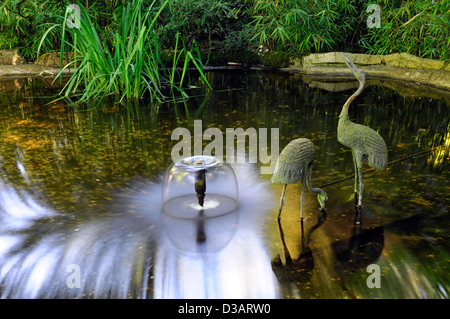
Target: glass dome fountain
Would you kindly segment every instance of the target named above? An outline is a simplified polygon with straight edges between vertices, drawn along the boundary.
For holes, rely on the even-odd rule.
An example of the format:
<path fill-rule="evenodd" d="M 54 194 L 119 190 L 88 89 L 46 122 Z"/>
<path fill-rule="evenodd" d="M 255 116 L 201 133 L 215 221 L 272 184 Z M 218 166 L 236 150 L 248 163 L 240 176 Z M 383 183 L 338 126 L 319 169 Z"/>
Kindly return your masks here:
<path fill-rule="evenodd" d="M 224 247 L 232 237 L 237 226 L 237 210 L 239 205 L 237 180 L 233 168 L 219 158 L 211 156 L 190 156 L 173 163 L 168 168 L 165 174 L 162 191 L 163 211 L 163 222 L 170 239 L 181 250 L 189 252 L 215 252 Z"/>

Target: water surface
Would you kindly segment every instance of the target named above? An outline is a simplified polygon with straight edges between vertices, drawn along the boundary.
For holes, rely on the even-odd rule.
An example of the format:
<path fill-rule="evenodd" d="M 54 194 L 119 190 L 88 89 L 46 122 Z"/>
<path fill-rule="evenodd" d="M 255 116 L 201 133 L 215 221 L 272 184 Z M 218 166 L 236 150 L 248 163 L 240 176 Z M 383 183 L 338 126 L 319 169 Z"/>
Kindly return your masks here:
<path fill-rule="evenodd" d="M 449 100 L 446 92 L 420 90 L 408 83 L 373 80 L 353 103 L 349 113 L 352 121 L 374 128 L 385 139 L 389 152 L 389 164 L 385 174 L 365 168 L 362 224 L 354 225 L 353 184 L 353 165 L 351 151 L 337 142 L 336 131 L 341 106 L 357 86 L 356 82 L 332 82 L 275 72 L 231 70 L 207 73 L 214 90 L 193 87 L 189 101 L 175 103 L 118 105 L 109 101 L 100 106 L 73 107 L 62 101 L 48 104 L 56 90 L 37 79 L 18 79 L 0 82 L 0 158 L 2 178 L 0 193 L 0 293 L 2 297 L 53 298 L 91 297 L 148 298 L 217 297 L 262 298 L 448 298 L 450 286 L 449 269 L 449 177 L 450 121 Z M 279 128 L 279 151 L 292 139 L 305 136 L 315 143 L 317 156 L 312 173 L 312 186 L 324 188 L 329 197 L 325 215 L 320 212 L 316 195 L 306 192 L 304 213 L 307 219 L 303 224 L 299 222 L 300 184 L 289 185 L 281 222 L 275 221 L 281 186 L 270 184 L 270 175 L 259 175 L 258 165 L 238 166 L 241 204 L 239 212 L 220 221 L 211 219 L 208 226 L 217 233 L 217 245 L 208 250 L 193 250 L 191 225 L 161 219 L 161 176 L 171 162 L 172 130 L 182 126 L 193 132 L 194 120 L 202 119 L 203 129 L 214 127 L 225 133 L 226 128 Z M 67 267 L 74 264 L 81 267 L 81 288 L 69 288 Z M 367 282 L 369 265 L 377 265 L 381 271 L 380 288 L 369 288 Z"/>

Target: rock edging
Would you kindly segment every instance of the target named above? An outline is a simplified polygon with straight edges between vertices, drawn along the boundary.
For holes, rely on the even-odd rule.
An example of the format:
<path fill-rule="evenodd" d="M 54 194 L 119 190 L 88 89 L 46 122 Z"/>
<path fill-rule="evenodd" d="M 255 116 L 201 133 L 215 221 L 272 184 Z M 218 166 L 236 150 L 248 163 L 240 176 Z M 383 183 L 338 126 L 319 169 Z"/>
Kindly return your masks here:
<path fill-rule="evenodd" d="M 19 49 L 14 49 L 12 50 L 0 50 L 0 76 L 4 77 L 47 76 L 54 77 L 59 74 L 61 64 L 59 52 L 52 52 L 43 54 L 37 58 L 36 62 L 27 64 L 24 58 L 20 54 Z M 74 58 L 73 52 L 69 52 L 68 57 L 69 62 L 72 62 Z M 71 73 L 74 70 L 64 69 L 62 74 L 66 75 Z M 67 60 L 65 56 L 62 63 L 62 66 L 67 65 Z"/>
<path fill-rule="evenodd" d="M 420 58 L 407 53 L 397 53 L 383 56 L 362 54 L 346 53 L 352 61 L 366 73 L 368 77 L 389 78 L 399 80 L 411 81 L 426 85 L 435 87 L 450 91 L 450 64 L 442 61 Z M 353 76 L 351 72 L 347 67 L 340 52 L 329 52 L 331 53 L 312 54 L 304 57 L 300 60 L 293 60 L 291 66 L 282 70 L 312 75 L 318 75 Z"/>
<path fill-rule="evenodd" d="M 20 55 L 19 49 L 12 49 L 8 50 L 0 50 L 0 65 L 21 65 L 26 63 L 25 59 Z"/>

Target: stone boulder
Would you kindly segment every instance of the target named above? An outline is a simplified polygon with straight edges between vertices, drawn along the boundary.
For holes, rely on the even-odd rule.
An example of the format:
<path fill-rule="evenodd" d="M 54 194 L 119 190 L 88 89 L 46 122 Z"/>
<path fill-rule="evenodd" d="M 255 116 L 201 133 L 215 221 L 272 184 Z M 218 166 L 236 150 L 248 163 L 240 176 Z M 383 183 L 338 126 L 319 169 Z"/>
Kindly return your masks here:
<path fill-rule="evenodd" d="M 345 63 L 341 53 L 339 52 L 331 52 L 327 53 L 313 54 L 303 57 L 303 67 L 307 67 L 324 65 L 343 64 Z M 358 54 L 350 53 L 346 53 L 349 58 L 356 64 L 361 65 L 372 65 L 383 64 L 382 56 L 374 55 Z"/>
<path fill-rule="evenodd" d="M 49 67 L 54 67 L 59 68 L 61 65 L 60 56 L 60 52 L 49 52 L 51 53 L 46 53 L 38 57 L 34 64 Z M 74 59 L 74 53 L 69 51 L 68 55 L 69 59 L 69 63 L 73 61 Z M 68 62 L 67 61 L 66 55 L 64 55 L 62 66 L 66 66 Z"/>
<path fill-rule="evenodd" d="M 383 57 L 385 64 L 403 68 L 418 69 L 444 70 L 450 71 L 450 65 L 445 65 L 444 61 L 435 60 L 423 58 L 418 57 L 408 53 L 397 53 L 384 56 Z"/>
<path fill-rule="evenodd" d="M 442 89 L 450 91 L 450 65 L 448 62 L 422 58 L 406 53 L 397 53 L 383 56 L 346 53 L 349 58 L 364 71 L 367 76 L 381 78 L 388 78 L 396 80 L 401 80 L 423 84 L 428 86 Z M 331 75 L 336 79 L 343 76 L 347 76 L 354 77 L 344 61 L 341 52 L 329 52 L 331 53 L 313 54 L 303 57 L 301 66 L 291 66 L 285 69 L 286 71 L 295 72 L 317 76 L 318 75 Z"/>
<path fill-rule="evenodd" d="M 357 65 L 367 66 L 374 65 L 388 65 L 403 68 L 425 70 L 443 70 L 450 71 L 450 64 L 447 64 L 443 61 L 421 58 L 408 53 L 397 53 L 386 55 L 376 55 L 362 54 L 346 53 L 349 58 Z M 328 52 L 330 53 L 313 54 L 303 57 L 303 67 L 307 68 L 315 66 L 328 66 L 344 64 L 343 58 L 340 52 Z"/>
<path fill-rule="evenodd" d="M 10 50 L 0 50 L 0 65 L 18 65 L 25 64 L 26 62 L 24 58 L 20 55 L 19 49 L 12 49 Z"/>

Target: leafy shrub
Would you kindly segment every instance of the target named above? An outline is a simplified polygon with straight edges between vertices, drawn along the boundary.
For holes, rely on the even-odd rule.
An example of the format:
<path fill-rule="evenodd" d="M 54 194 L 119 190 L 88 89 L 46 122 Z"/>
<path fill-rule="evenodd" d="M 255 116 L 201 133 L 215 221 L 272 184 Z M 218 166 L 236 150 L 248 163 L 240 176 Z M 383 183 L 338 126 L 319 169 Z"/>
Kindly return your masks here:
<path fill-rule="evenodd" d="M 267 0 L 247 0 L 248 4 L 252 4 L 249 9 L 253 17 L 252 25 L 255 27 L 255 33 L 254 38 L 258 40 L 261 44 L 266 44 L 273 50 L 281 50 L 286 51 L 287 48 L 295 52 L 299 52 L 305 54 L 312 52 L 321 52 L 331 50 L 340 47 L 340 44 L 346 40 L 349 34 L 356 29 L 358 17 L 357 0 L 345 1 L 342 0 L 332 1 L 288 0 L 281 0 L 277 1 Z"/>
<path fill-rule="evenodd" d="M 64 12 L 64 8 L 58 0 L 47 0 L 41 1 L 37 0 L 23 1 L 19 1 L 5 0 L 0 6 L 0 49 L 4 49 L 19 48 L 22 55 L 28 60 L 34 60 L 41 39 L 46 30 L 48 24 L 56 21 L 58 15 L 60 15 Z M 42 52 L 48 52 L 53 50 L 58 46 L 59 40 L 59 34 L 54 33 L 50 33 L 42 45 Z"/>
<path fill-rule="evenodd" d="M 276 51 L 271 51 L 262 56 L 261 60 L 264 65 L 273 67 L 278 68 L 283 68 L 287 67 L 292 63 L 290 63 L 292 55 L 288 53 L 284 52 Z"/>
<path fill-rule="evenodd" d="M 381 28 L 376 28 L 368 29 L 367 33 L 361 40 L 362 45 L 369 53 L 376 54 L 387 54 L 395 52 L 407 52 L 421 57 L 432 58 L 437 58 L 445 60 L 450 60 L 450 2 L 446 1 L 431 1 L 427 0 L 415 1 L 394 1 L 382 0 L 377 2 L 381 8 Z"/>
<path fill-rule="evenodd" d="M 198 44 L 202 50 L 219 50 L 227 52 L 234 50 L 240 50 L 245 48 L 251 36 L 251 28 L 246 26 L 247 18 L 242 9 L 242 1 L 224 0 L 171 0 L 168 7 L 162 12 L 159 21 L 162 43 L 167 46 L 171 47 L 177 33 L 180 34 L 188 48 L 194 42 Z"/>

